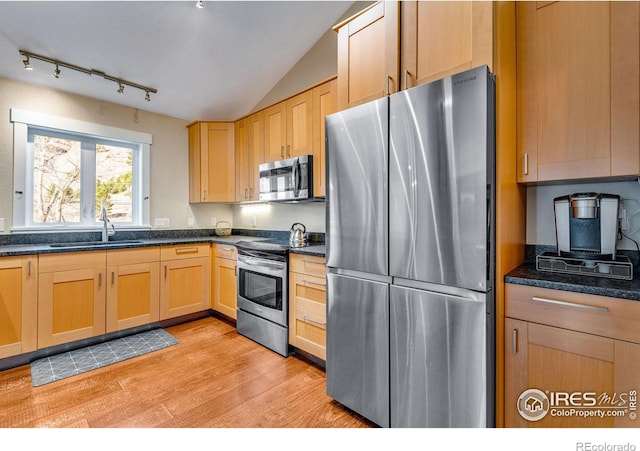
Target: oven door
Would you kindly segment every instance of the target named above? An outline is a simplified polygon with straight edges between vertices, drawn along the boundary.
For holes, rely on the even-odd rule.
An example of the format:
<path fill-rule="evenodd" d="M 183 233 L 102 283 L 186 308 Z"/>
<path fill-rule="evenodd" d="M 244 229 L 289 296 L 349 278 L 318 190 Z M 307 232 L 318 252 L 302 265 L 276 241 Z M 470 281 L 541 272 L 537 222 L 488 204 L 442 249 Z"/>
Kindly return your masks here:
<path fill-rule="evenodd" d="M 238 308 L 244 311 L 274 322 L 283 326 L 287 326 L 287 262 L 283 262 L 238 255 Z"/>

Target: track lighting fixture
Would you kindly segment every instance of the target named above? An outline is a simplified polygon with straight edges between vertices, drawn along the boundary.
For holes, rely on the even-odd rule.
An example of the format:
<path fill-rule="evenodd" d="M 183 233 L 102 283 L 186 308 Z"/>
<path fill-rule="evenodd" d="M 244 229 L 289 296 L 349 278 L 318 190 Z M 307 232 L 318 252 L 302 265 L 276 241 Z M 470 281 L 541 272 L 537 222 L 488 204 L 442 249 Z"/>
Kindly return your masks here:
<path fill-rule="evenodd" d="M 55 65 L 55 69 L 52 75 L 55 78 L 60 78 L 60 66 L 90 75 L 97 75 L 107 80 L 112 81 L 118 84 L 118 88 L 117 92 L 121 94 L 124 93 L 125 85 L 145 91 L 145 101 L 151 101 L 150 94 L 151 93 L 157 94 L 157 90 L 154 88 L 148 87 L 116 77 L 107 74 L 101 71 L 94 69 L 89 69 L 58 60 L 50 58 L 23 50 L 19 50 L 19 53 L 25 57 L 23 61 L 25 71 L 26 70 L 32 70 L 33 68 L 30 63 L 30 58 L 36 59 L 42 61 Z"/>
<path fill-rule="evenodd" d="M 27 55 L 25 60 L 23 60 L 24 68 L 26 70 L 33 70 L 33 68 L 30 64 L 29 55 L 28 57 Z"/>
<path fill-rule="evenodd" d="M 204 7 L 203 1 L 201 0 L 197 0 L 196 3 L 196 7 L 200 9 L 203 9 Z"/>

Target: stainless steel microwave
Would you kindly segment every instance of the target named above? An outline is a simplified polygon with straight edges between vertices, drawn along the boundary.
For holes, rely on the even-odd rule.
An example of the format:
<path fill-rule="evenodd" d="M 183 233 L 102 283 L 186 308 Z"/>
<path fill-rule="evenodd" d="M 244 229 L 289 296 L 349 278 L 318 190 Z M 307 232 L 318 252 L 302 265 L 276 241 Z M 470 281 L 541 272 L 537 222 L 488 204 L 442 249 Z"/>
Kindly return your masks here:
<path fill-rule="evenodd" d="M 309 200 L 313 198 L 313 155 L 304 155 L 297 157 L 261 164 L 259 165 L 260 183 L 260 188 L 259 199 L 266 201 L 294 201 Z"/>

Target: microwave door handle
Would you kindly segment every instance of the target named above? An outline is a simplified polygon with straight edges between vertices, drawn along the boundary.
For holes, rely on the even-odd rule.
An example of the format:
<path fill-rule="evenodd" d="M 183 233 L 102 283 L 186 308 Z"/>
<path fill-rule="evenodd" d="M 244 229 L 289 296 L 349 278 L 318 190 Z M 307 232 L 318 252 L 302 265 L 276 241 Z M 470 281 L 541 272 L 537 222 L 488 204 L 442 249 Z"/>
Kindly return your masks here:
<path fill-rule="evenodd" d="M 294 197 L 297 198 L 299 194 L 300 185 L 299 176 L 299 163 L 298 158 L 295 158 L 295 160 L 293 164 L 293 171 L 294 193 Z"/>

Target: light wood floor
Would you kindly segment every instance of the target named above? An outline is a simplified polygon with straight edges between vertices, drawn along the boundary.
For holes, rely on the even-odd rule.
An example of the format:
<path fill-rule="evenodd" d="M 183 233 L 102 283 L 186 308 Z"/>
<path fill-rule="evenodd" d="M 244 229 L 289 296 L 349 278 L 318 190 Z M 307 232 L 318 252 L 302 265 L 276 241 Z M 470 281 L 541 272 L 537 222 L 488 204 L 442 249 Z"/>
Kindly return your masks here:
<path fill-rule="evenodd" d="M 38 387 L 32 387 L 29 365 L 0 372 L 0 427 L 9 428 L 56 427 L 126 428 L 234 428 L 238 427 L 269 428 L 295 428 L 308 427 L 357 428 L 374 426 L 325 395 L 325 371 L 294 356 L 284 358 L 236 333 L 234 327 L 216 318 L 206 318 L 166 329 L 181 342 L 174 346 L 86 373 Z"/>

